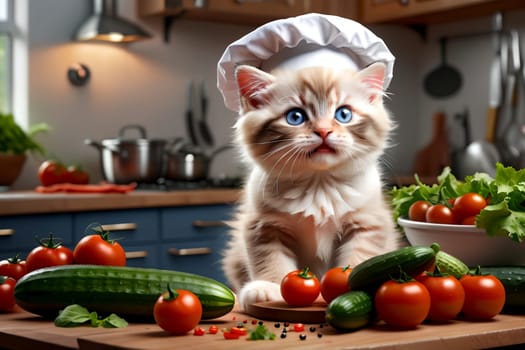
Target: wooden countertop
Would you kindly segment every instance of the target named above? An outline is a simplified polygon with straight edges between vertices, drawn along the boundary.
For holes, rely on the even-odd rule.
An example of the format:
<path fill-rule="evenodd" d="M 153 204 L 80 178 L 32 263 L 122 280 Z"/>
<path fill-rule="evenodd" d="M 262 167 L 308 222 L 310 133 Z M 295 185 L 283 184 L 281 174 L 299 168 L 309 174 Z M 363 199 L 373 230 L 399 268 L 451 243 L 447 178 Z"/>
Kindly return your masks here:
<path fill-rule="evenodd" d="M 98 210 L 107 210 L 137 208 L 179 206 L 233 203 L 238 200 L 241 190 L 235 189 L 201 189 L 197 190 L 164 191 L 144 190 L 137 190 L 124 194 L 81 194 L 55 193 L 43 194 L 32 191 L 16 191 L 0 193 L 0 216 L 23 214 L 71 212 Z"/>
<path fill-rule="evenodd" d="M 123 350 L 164 350 L 180 348 L 203 349 L 263 349 L 272 348 L 301 349 L 423 349 L 429 350 L 438 349 L 475 349 L 497 347 L 525 343 L 525 316 L 499 315 L 490 322 L 475 322 L 457 321 L 446 324 L 425 324 L 413 330 L 393 330 L 381 323 L 364 329 L 349 333 L 338 333 L 326 324 L 322 329 L 316 323 L 314 332 L 309 331 L 309 324 L 305 328 L 306 339 L 301 341 L 297 332 L 289 331 L 285 339 L 280 338 L 283 322 L 279 328 L 275 328 L 275 322 L 265 320 L 265 325 L 277 335 L 275 341 L 265 340 L 248 342 L 242 338 L 237 340 L 225 340 L 221 333 L 201 336 L 194 336 L 191 332 L 183 336 L 174 336 L 162 331 L 156 324 L 131 324 L 125 328 L 115 329 L 93 328 L 89 326 L 70 328 L 55 327 L 52 321 L 41 318 L 23 311 L 18 310 L 12 313 L 0 314 L 0 347 L 10 349 L 44 350 L 49 349 Z M 248 319 L 247 328 L 252 328 L 250 316 L 233 312 L 219 319 L 200 324 L 205 330 L 211 325 L 217 325 L 221 329 L 230 327 Z"/>

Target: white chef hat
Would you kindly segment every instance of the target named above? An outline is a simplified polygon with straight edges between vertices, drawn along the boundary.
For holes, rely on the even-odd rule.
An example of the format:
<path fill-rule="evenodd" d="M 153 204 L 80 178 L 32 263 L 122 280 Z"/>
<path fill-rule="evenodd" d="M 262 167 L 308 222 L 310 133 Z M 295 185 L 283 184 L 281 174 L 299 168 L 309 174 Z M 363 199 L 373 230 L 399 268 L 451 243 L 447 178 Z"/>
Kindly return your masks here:
<path fill-rule="evenodd" d="M 386 74 L 383 88 L 387 88 L 393 75 L 393 66 L 395 58 L 382 40 L 371 31 L 359 23 L 352 20 L 332 15 L 325 15 L 312 13 L 295 17 L 273 21 L 265 24 L 232 43 L 227 47 L 218 63 L 217 80 L 217 86 L 222 94 L 226 106 L 230 109 L 237 112 L 240 107 L 237 83 L 235 77 L 235 68 L 239 65 L 244 64 L 254 66 L 268 72 L 275 68 L 299 68 L 324 65 L 337 68 L 349 67 L 360 70 L 375 62 L 383 62 L 386 66 Z"/>

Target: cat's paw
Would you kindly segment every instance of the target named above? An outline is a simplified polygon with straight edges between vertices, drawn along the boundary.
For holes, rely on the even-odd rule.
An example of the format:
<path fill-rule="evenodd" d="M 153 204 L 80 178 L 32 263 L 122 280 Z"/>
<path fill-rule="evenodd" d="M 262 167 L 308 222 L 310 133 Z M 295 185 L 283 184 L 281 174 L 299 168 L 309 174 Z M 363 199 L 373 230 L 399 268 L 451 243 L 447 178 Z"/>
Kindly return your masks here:
<path fill-rule="evenodd" d="M 261 280 L 257 280 L 248 283 L 243 286 L 239 293 L 239 302 L 242 308 L 246 311 L 246 306 L 255 303 L 269 301 L 276 301 L 283 300 L 280 290 L 280 285 L 272 282 Z"/>

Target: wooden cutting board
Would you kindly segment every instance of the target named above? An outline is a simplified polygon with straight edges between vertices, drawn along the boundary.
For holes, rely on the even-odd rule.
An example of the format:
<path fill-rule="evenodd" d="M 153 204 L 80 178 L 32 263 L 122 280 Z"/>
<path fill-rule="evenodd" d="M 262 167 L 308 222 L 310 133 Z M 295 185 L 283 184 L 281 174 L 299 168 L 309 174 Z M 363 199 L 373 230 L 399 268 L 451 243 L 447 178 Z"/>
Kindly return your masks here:
<path fill-rule="evenodd" d="M 252 304 L 246 308 L 246 313 L 258 319 L 273 321 L 283 321 L 304 323 L 308 324 L 325 323 L 325 317 L 326 303 L 322 302 L 315 302 L 313 305 L 305 307 L 295 307 L 289 306 L 285 301 L 273 301 L 269 302 L 265 302 Z"/>
<path fill-rule="evenodd" d="M 413 168 L 413 172 L 423 177 L 435 177 L 439 175 L 445 167 L 451 164 L 450 146 L 448 137 L 446 115 L 440 112 L 433 115 L 433 123 L 432 138 L 430 142 L 416 154 Z"/>

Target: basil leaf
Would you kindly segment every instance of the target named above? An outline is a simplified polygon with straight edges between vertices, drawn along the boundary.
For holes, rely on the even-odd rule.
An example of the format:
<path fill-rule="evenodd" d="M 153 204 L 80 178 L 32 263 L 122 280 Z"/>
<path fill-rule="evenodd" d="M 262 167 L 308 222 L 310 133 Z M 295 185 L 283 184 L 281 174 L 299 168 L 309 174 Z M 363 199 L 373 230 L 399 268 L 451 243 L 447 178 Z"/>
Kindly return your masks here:
<path fill-rule="evenodd" d="M 101 326 L 105 328 L 124 328 L 128 326 L 128 322 L 114 313 L 112 313 L 107 317 L 102 320 L 101 321 Z"/>
<path fill-rule="evenodd" d="M 68 306 L 59 312 L 59 314 L 54 322 L 57 327 L 72 327 L 80 325 L 90 321 L 91 315 L 87 309 L 77 304 L 73 304 Z"/>
<path fill-rule="evenodd" d="M 84 307 L 77 304 L 73 304 L 68 306 L 59 312 L 58 316 L 54 322 L 57 327 L 73 327 L 82 325 L 88 323 L 93 327 L 116 328 L 125 328 L 129 323 L 115 314 L 112 314 L 103 319 L 99 319 L 97 312 L 90 312 Z"/>

